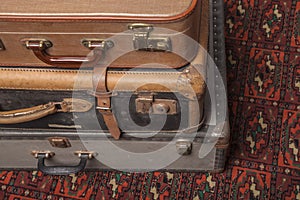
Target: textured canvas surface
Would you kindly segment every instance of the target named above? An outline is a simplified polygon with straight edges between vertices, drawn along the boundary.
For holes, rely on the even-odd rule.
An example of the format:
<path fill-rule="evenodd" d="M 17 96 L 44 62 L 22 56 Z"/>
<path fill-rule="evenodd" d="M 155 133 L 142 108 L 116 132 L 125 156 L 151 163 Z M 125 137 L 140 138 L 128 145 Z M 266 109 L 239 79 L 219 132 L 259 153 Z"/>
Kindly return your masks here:
<path fill-rule="evenodd" d="M 20 199 L 24 200 L 43 199 L 54 200 L 81 199 L 206 199 L 300 199 L 300 0 L 283 1 L 277 0 L 225 0 L 226 12 L 225 26 L 226 36 L 229 102 L 231 131 L 233 143 L 226 169 L 223 173 L 216 174 L 204 173 L 171 173 L 167 172 L 139 173 L 105 172 L 95 172 L 81 173 L 76 176 L 47 176 L 35 171 L 0 171 L 0 199 Z"/>

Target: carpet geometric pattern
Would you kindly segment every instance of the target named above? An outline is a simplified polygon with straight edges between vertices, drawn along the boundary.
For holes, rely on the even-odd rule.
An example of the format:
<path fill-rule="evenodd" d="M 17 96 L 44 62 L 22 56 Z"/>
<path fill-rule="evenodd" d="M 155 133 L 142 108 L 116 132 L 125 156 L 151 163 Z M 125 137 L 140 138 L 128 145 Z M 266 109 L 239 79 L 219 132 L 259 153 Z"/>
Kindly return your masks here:
<path fill-rule="evenodd" d="M 224 172 L 216 174 L 210 173 L 172 173 L 168 172 L 128 173 L 114 171 L 106 172 L 85 172 L 68 176 L 48 176 L 36 171 L 0 171 L 0 199 L 15 200 L 31 200 L 36 199 L 59 200 L 76 199 L 80 200 L 117 199 L 243 199 L 300 199 L 300 0 L 285 1 L 281 0 L 225 0 L 225 31 L 227 60 L 228 94 L 232 143 L 229 158 Z"/>

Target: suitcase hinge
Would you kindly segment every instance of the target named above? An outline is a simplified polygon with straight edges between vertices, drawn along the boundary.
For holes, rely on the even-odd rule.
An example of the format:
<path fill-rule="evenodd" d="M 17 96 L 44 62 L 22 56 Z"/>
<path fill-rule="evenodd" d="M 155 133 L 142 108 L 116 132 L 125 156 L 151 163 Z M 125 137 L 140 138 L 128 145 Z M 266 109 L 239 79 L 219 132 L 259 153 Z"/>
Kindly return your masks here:
<path fill-rule="evenodd" d="M 153 30 L 154 29 L 152 25 L 144 24 L 132 24 L 128 26 L 128 29 L 132 30 L 134 33 L 133 41 L 133 45 L 135 50 L 154 51 L 171 51 L 172 49 L 171 39 L 169 37 L 159 36 L 154 36 L 150 34 Z"/>
<path fill-rule="evenodd" d="M 137 113 L 146 114 L 163 114 L 172 115 L 177 114 L 177 101 L 172 99 L 155 99 L 153 94 L 143 94 L 139 95 L 135 102 L 136 106 L 136 111 Z"/>

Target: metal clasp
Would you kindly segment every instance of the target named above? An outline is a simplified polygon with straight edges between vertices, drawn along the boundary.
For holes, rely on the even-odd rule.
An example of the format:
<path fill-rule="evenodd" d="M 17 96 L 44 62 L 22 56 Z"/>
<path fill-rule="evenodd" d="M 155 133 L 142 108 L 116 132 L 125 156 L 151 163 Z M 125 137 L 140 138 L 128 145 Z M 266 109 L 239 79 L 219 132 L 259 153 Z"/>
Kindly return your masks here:
<path fill-rule="evenodd" d="M 133 31 L 134 32 L 133 41 L 133 45 L 135 50 L 154 51 L 171 51 L 172 49 L 171 39 L 168 37 L 150 35 L 150 33 L 154 30 L 153 26 L 148 24 L 136 23 L 137 24 L 132 24 L 128 25 L 128 29 Z"/>
<path fill-rule="evenodd" d="M 110 40 L 105 41 L 107 40 L 96 39 L 92 38 L 93 39 L 84 39 L 81 41 L 82 45 L 91 50 L 95 49 L 96 48 L 100 48 L 106 51 L 107 50 L 113 47 L 114 47 L 114 43 Z"/>
<path fill-rule="evenodd" d="M 191 154 L 192 150 L 192 142 L 189 140 L 180 139 L 176 141 L 176 149 L 178 154 L 183 155 L 187 155 Z"/>
<path fill-rule="evenodd" d="M 135 101 L 136 107 L 136 111 L 137 113 L 146 114 L 165 114 L 172 115 L 177 114 L 177 101 L 172 99 L 156 99 L 153 94 L 140 94 L 136 100 Z"/>
<path fill-rule="evenodd" d="M 52 146 L 56 148 L 67 148 L 71 147 L 71 144 L 68 138 L 62 137 L 51 137 L 49 138 L 48 139 L 48 140 L 51 145 Z"/>
<path fill-rule="evenodd" d="M 93 151 L 76 151 L 73 153 L 79 157 L 79 158 L 83 155 L 87 155 L 88 157 L 88 159 L 93 159 L 94 158 L 99 154 Z"/>
<path fill-rule="evenodd" d="M 35 150 L 31 152 L 31 156 L 32 155 L 36 158 L 38 158 L 40 156 L 44 156 L 46 158 L 51 158 L 56 155 L 55 154 L 55 153 L 51 151 L 37 151 Z"/>

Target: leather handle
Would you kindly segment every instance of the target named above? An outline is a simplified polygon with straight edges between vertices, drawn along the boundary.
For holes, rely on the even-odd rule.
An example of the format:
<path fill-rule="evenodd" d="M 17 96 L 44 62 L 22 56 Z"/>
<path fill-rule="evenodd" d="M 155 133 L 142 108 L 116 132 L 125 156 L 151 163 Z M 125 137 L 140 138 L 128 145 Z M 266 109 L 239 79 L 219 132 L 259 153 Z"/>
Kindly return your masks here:
<path fill-rule="evenodd" d="M 15 110 L 9 111 L 1 111 L 0 114 L 0 124 L 14 124 L 26 122 L 38 119 L 57 112 L 57 109 L 55 105 L 51 103 L 46 104 L 37 106 L 36 106 L 29 108 Z"/>
<path fill-rule="evenodd" d="M 46 157 L 43 155 L 39 155 L 38 158 L 38 164 L 37 168 L 44 173 L 50 175 L 64 175 L 73 174 L 82 171 L 85 167 L 88 160 L 88 156 L 86 155 L 81 156 L 79 164 L 75 166 L 47 166 L 45 165 L 45 161 Z"/>
<path fill-rule="evenodd" d="M 53 114 L 57 112 L 85 112 L 91 109 L 93 105 L 89 102 L 84 100 L 78 99 L 67 98 L 60 102 L 50 102 L 46 104 L 36 106 L 29 108 L 20 109 L 9 111 L 0 111 L 0 124 L 14 124 L 27 122 L 42 118 L 51 114 Z"/>
<path fill-rule="evenodd" d="M 92 50 L 93 54 L 90 56 L 80 56 L 58 55 L 50 55 L 47 51 L 47 49 L 53 46 L 51 41 L 43 39 L 24 39 L 22 41 L 27 48 L 33 51 L 34 55 L 40 60 L 45 63 L 55 67 L 64 68 L 74 68 L 87 67 L 91 67 L 100 61 L 103 57 L 105 51 L 109 48 L 113 47 L 113 43 L 111 41 L 93 40 L 83 40 L 83 45 Z"/>
<path fill-rule="evenodd" d="M 74 174 L 81 171 L 85 168 L 86 165 L 88 160 L 93 158 L 98 154 L 94 152 L 84 151 L 79 151 L 75 152 L 75 156 L 76 155 L 80 158 L 80 162 L 77 165 L 73 166 L 46 166 L 45 164 L 45 160 L 53 157 L 55 154 L 54 152 L 46 151 L 45 152 L 41 151 L 33 151 L 32 154 L 34 157 L 38 159 L 38 161 L 37 168 L 44 173 L 50 175 L 65 175 Z"/>

